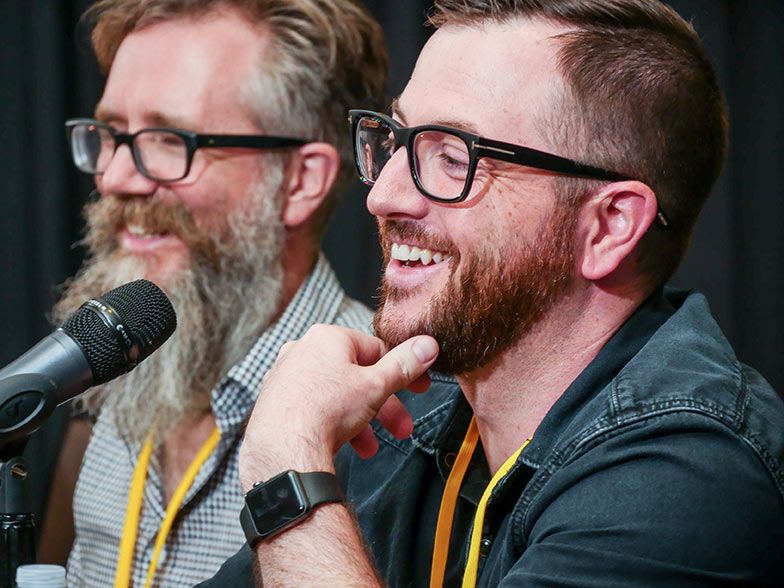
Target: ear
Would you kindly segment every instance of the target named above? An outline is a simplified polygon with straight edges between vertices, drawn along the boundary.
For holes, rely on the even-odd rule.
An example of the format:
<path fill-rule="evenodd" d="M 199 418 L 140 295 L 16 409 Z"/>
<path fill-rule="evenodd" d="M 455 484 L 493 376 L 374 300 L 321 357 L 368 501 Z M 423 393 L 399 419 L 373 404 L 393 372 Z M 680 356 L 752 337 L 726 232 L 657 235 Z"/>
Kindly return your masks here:
<path fill-rule="evenodd" d="M 580 212 L 579 228 L 583 246 L 583 255 L 581 269 L 583 276 L 589 280 L 599 280 L 606 277 L 616 270 L 624 260 L 628 258 L 655 218 L 657 211 L 657 200 L 653 191 L 646 184 L 636 181 L 611 183 L 587 199 Z"/>
<path fill-rule="evenodd" d="M 287 228 L 297 227 L 306 222 L 321 204 L 331 189 L 337 176 L 340 163 L 340 159 L 337 150 L 331 144 L 320 142 L 306 144 L 298 149 L 296 157 L 289 163 L 287 179 L 287 191 L 282 216 L 282 221 Z"/>

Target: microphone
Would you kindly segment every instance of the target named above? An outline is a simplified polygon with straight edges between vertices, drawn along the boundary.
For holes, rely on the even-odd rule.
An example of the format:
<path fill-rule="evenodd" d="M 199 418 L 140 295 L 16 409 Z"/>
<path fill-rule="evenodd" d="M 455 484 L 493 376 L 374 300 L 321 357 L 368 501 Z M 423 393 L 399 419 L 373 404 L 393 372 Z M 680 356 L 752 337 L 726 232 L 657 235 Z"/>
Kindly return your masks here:
<path fill-rule="evenodd" d="M 152 281 L 138 280 L 123 285 L 85 303 L 52 333 L 0 371 L 0 447 L 11 440 L 33 432 L 55 407 L 68 401 L 92 386 L 102 384 L 131 370 L 166 341 L 176 328 L 176 314 L 167 296 Z"/>

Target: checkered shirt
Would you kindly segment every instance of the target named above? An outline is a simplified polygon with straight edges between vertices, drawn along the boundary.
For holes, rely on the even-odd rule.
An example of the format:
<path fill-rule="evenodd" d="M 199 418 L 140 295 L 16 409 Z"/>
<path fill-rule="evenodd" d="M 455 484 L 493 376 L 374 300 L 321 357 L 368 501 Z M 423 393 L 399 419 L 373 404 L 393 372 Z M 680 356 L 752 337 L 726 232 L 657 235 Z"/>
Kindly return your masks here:
<path fill-rule="evenodd" d="M 309 326 L 315 323 L 331 323 L 368 331 L 373 314 L 366 307 L 345 295 L 325 257 L 321 255 L 314 269 L 279 319 L 264 332 L 247 354 L 212 392 L 211 404 L 221 435 L 218 445 L 199 471 L 180 508 L 159 559 L 153 587 L 191 586 L 213 576 L 223 562 L 240 548 L 245 540 L 237 518 L 244 501 L 237 474 L 238 451 L 243 430 L 261 386 L 263 375 L 273 364 L 280 347 L 286 342 L 303 336 Z M 82 465 L 75 492 L 73 506 L 76 537 L 68 563 L 68 585 L 83 587 L 113 586 L 132 475 L 140 449 L 119 436 L 108 408 L 97 420 Z M 153 456 L 148 471 L 133 562 L 131 586 L 143 587 L 154 549 L 155 540 L 167 506 L 163 498 L 162 478 L 159 464 Z"/>

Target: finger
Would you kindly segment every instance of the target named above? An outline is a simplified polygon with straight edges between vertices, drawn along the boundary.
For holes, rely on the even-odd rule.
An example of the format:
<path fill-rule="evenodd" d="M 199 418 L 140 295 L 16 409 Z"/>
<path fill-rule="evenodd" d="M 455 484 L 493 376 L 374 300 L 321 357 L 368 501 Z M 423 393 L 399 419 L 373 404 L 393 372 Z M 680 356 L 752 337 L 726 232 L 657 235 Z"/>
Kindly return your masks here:
<path fill-rule="evenodd" d="M 422 335 L 408 339 L 391 350 L 368 369 L 374 370 L 384 383 L 386 393 L 404 388 L 419 378 L 435 360 L 439 351 L 437 342 L 430 336 Z"/>
<path fill-rule="evenodd" d="M 363 459 L 369 459 L 378 451 L 378 441 L 373 432 L 372 428 L 368 423 L 360 433 L 350 440 L 350 444 L 358 455 Z"/>
<path fill-rule="evenodd" d="M 295 345 L 295 341 L 288 341 L 281 346 L 278 352 L 276 361 L 281 359 L 290 352 L 291 348 Z"/>
<path fill-rule="evenodd" d="M 361 366 L 369 366 L 375 364 L 387 351 L 386 346 L 380 338 L 358 331 L 347 331 L 348 335 L 351 339 L 353 344 L 355 354 L 356 363 Z"/>
<path fill-rule="evenodd" d="M 315 324 L 310 327 L 305 335 L 300 341 L 305 344 L 305 352 L 315 349 L 330 351 L 334 351 L 340 354 L 348 352 L 353 362 L 363 366 L 372 365 L 386 352 L 385 344 L 379 339 L 367 333 L 336 325 Z M 283 347 L 289 347 L 292 343 L 287 343 Z"/>
<path fill-rule="evenodd" d="M 401 401 L 394 394 L 386 400 L 376 415 L 376 420 L 390 432 L 396 438 L 403 439 L 409 436 L 413 429 L 413 420 Z"/>
<path fill-rule="evenodd" d="M 429 374 L 426 372 L 407 385 L 406 389 L 417 394 L 425 393 L 429 388 L 431 384 L 431 379 Z"/>

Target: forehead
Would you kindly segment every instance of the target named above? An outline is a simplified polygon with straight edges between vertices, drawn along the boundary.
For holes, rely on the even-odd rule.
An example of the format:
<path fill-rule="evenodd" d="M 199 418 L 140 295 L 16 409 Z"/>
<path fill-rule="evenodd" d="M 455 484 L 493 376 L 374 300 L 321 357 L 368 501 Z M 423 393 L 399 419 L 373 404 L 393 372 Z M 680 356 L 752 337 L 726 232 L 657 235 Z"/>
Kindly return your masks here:
<path fill-rule="evenodd" d="M 149 125 L 159 118 L 181 121 L 191 130 L 201 130 L 216 124 L 233 126 L 242 124 L 234 120 L 245 115 L 244 88 L 268 42 L 268 34 L 263 30 L 253 26 L 240 14 L 230 9 L 196 18 L 180 18 L 151 24 L 129 34 L 120 45 L 109 73 L 103 95 L 97 110 L 112 119 L 120 119 L 130 126 Z"/>
<path fill-rule="evenodd" d="M 547 111 L 553 94 L 561 87 L 562 77 L 557 71 L 556 44 L 552 37 L 567 30 L 551 23 L 524 19 L 502 24 L 485 24 L 481 26 L 447 26 L 435 32 L 421 53 L 411 78 L 396 104 L 406 125 L 460 121 L 468 130 L 490 138 L 534 146 L 540 141 L 533 124 L 534 117 Z"/>

